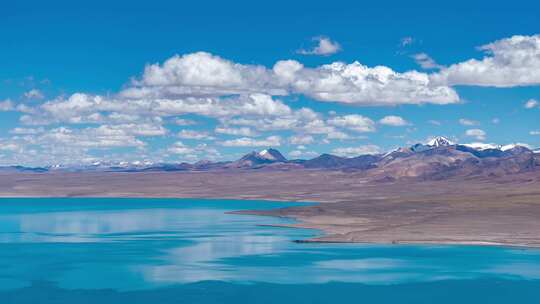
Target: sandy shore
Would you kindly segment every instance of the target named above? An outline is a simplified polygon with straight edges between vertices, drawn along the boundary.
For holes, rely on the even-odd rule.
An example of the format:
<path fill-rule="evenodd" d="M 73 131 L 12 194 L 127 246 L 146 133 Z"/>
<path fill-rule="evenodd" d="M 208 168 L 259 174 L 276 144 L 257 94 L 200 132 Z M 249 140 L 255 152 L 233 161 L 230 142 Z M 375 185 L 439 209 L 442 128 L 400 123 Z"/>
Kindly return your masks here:
<path fill-rule="evenodd" d="M 294 227 L 311 228 L 325 231 L 323 236 L 307 241 L 326 242 L 409 243 L 442 244 L 501 245 L 540 247 L 540 172 L 500 177 L 461 179 L 438 181 L 404 181 L 389 183 L 373 183 L 354 173 L 349 172 L 300 170 L 296 171 L 268 171 L 183 173 L 179 172 L 159 173 L 54 173 L 38 174 L 32 173 L 0 174 L 0 197 L 164 197 L 187 198 L 216 198 L 316 202 L 316 205 L 265 211 L 241 211 L 250 214 L 290 217 L 298 220 Z"/>

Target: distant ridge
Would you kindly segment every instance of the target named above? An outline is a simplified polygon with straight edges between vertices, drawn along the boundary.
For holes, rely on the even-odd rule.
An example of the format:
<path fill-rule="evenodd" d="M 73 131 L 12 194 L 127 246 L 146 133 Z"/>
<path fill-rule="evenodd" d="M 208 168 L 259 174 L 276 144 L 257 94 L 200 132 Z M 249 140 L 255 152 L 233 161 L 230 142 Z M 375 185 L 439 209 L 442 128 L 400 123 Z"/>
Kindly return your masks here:
<path fill-rule="evenodd" d="M 201 161 L 192 164 L 188 163 L 170 163 L 154 164 L 150 162 L 137 162 L 131 163 L 123 162 L 114 164 L 98 162 L 85 166 L 54 166 L 43 168 L 29 168 L 20 166 L 0 167 L 0 172 L 26 172 L 41 173 L 53 171 L 80 171 L 124 172 L 216 171 L 231 170 L 299 170 L 303 169 L 314 170 L 353 170 L 377 180 L 392 180 L 404 178 L 442 179 L 454 176 L 491 175 L 500 175 L 516 173 L 538 169 L 540 165 L 540 149 L 533 150 L 522 144 L 500 145 L 479 143 L 467 144 L 457 144 L 440 135 L 425 143 L 420 143 L 405 147 L 401 147 L 385 154 L 363 155 L 348 158 L 329 154 L 323 154 L 310 160 L 287 160 L 279 150 L 270 148 L 259 151 L 253 151 L 234 161 L 219 162 Z"/>

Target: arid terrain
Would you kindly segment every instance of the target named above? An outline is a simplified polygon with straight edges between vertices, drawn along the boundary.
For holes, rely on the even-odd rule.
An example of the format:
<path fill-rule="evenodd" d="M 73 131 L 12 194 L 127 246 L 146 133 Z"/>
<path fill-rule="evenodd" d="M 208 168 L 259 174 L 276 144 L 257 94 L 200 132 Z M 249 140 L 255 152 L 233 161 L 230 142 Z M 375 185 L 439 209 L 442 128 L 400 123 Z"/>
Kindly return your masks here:
<path fill-rule="evenodd" d="M 291 217 L 299 221 L 293 226 L 319 229 L 325 232 L 321 237 L 308 241 L 335 242 L 413 243 L 437 243 L 536 246 L 540 246 L 540 170 L 496 177 L 490 176 L 459 177 L 437 180 L 402 179 L 397 181 L 373 181 L 360 172 L 349 172 L 337 170 L 305 170 L 258 170 L 211 172 L 87 172 L 11 173 L 5 172 L 0 174 L 0 196 L 5 197 L 164 197 L 187 198 L 219 198 L 313 202 L 317 204 L 305 207 L 299 207 L 268 211 L 240 211 L 252 214 Z"/>

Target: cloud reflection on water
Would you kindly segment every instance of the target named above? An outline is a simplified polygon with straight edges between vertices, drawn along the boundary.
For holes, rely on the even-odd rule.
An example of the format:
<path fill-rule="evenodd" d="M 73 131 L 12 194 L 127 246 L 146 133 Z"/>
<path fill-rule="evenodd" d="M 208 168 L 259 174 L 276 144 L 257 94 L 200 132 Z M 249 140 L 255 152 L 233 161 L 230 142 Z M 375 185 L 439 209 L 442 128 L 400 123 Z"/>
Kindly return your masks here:
<path fill-rule="evenodd" d="M 14 249 L 26 254 L 13 255 L 8 251 L 0 251 L 0 258 L 7 266 L 25 263 L 25 267 L 5 267 L 0 270 L 0 277 L 18 278 L 17 284 L 25 280 L 51 278 L 62 286 L 72 288 L 136 288 L 213 280 L 236 282 L 263 282 L 289 284 L 324 283 L 335 281 L 371 284 L 393 284 L 490 277 L 509 277 L 521 279 L 540 279 L 540 252 L 532 250 L 525 252 L 513 249 L 457 246 L 387 246 L 320 244 L 298 244 L 290 241 L 312 235 L 311 231 L 257 226 L 261 224 L 281 223 L 282 219 L 224 214 L 229 210 L 235 210 L 234 205 L 221 206 L 217 200 L 211 208 L 185 203 L 183 207 L 116 209 L 112 206 L 90 210 L 55 211 L 36 213 L 17 212 L 0 214 L 0 246 L 21 246 Z M 112 279 L 90 281 L 86 278 L 99 278 L 105 274 Z M 33 246 L 24 252 L 25 246 Z"/>

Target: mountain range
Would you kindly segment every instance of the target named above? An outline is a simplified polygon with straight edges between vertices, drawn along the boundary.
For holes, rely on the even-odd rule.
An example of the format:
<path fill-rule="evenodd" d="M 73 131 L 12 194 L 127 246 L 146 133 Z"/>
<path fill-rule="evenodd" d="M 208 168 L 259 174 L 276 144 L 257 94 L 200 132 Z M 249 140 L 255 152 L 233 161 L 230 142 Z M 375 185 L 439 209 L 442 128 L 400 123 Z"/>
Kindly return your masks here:
<path fill-rule="evenodd" d="M 426 143 L 420 143 L 407 147 L 403 147 L 384 154 L 370 155 L 362 155 L 350 158 L 327 154 L 323 154 L 310 160 L 287 160 L 278 150 L 270 148 L 259 152 L 253 151 L 234 161 L 220 162 L 200 161 L 196 163 L 161 164 L 143 163 L 122 163 L 118 164 L 96 163 L 91 165 L 76 167 L 66 167 L 58 166 L 42 168 L 29 168 L 20 166 L 2 167 L 0 171 L 17 172 L 33 172 L 42 173 L 54 171 L 91 171 L 126 172 L 181 171 L 244 170 L 307 170 L 312 169 L 353 171 L 376 180 L 393 180 L 405 178 L 428 179 L 441 179 L 457 176 L 493 175 L 497 176 L 507 174 L 519 173 L 534 170 L 540 168 L 540 150 L 532 150 L 522 145 L 510 145 L 502 146 L 487 144 L 457 144 L 443 137 L 437 137 Z"/>

